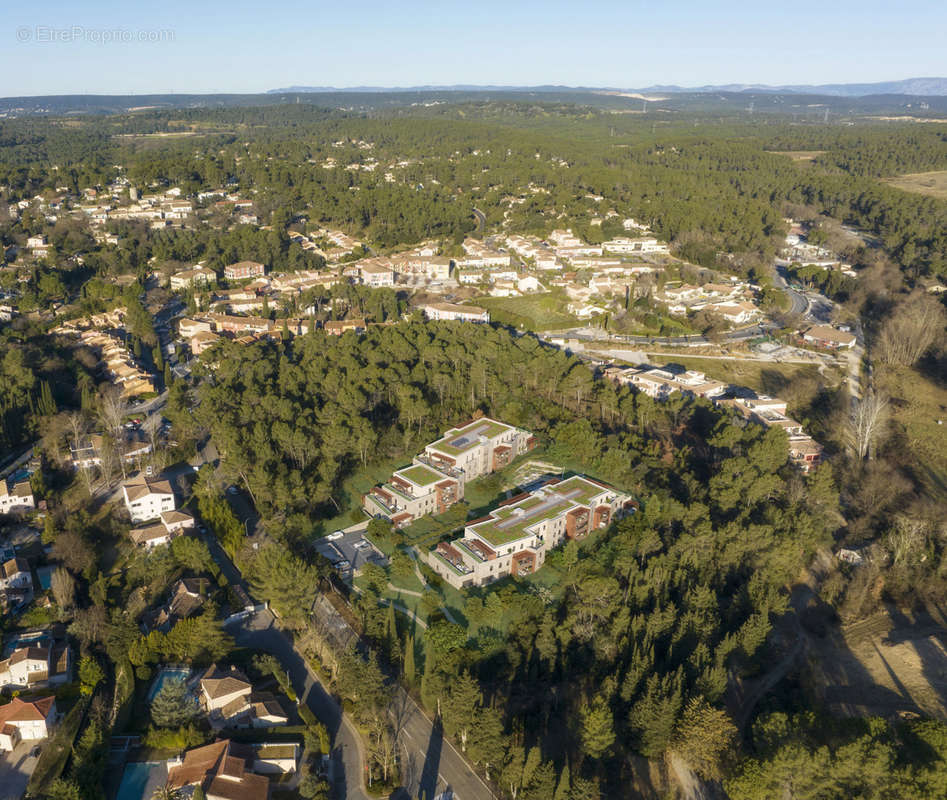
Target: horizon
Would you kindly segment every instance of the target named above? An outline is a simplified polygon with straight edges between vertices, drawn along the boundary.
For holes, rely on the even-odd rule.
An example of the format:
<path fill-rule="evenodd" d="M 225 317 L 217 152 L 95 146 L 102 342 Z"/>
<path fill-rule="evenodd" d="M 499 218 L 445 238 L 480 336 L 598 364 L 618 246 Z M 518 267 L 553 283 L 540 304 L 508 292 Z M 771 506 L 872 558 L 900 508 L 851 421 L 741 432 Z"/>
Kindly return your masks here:
<path fill-rule="evenodd" d="M 847 0 L 828 8 L 812 2 L 790 9 L 741 8 L 733 0 L 710 10 L 694 0 L 663 6 L 599 2 L 579 9 L 560 0 L 541 5 L 531 2 L 512 7 L 489 0 L 475 6 L 439 7 L 436 15 L 416 0 L 394 8 L 371 0 L 355 20 L 337 7 L 313 9 L 296 2 L 270 10 L 264 18 L 247 4 L 211 3 L 195 8 L 175 0 L 159 8 L 128 7 L 101 0 L 79 10 L 60 0 L 39 9 L 19 8 L 7 12 L 0 34 L 15 61 L 26 60 L 29 69 L 8 71 L 0 92 L 5 97 L 168 94 L 260 94 L 294 86 L 349 90 L 370 86 L 393 92 L 421 86 L 443 89 L 458 86 L 509 88 L 553 87 L 627 90 L 674 85 L 685 89 L 719 85 L 784 86 L 893 82 L 944 73 L 941 34 L 947 26 L 947 10 L 914 0 L 897 9 Z"/>

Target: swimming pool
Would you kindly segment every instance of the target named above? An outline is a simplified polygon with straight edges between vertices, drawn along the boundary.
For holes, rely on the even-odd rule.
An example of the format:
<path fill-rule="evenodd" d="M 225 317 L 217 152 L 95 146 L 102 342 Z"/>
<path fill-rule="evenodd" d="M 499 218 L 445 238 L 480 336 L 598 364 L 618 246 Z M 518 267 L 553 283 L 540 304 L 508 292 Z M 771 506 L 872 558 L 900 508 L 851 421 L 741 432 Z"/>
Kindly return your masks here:
<path fill-rule="evenodd" d="M 170 681 L 176 680 L 187 681 L 191 674 L 189 669 L 183 668 L 173 668 L 167 667 L 162 669 L 154 681 L 148 693 L 147 698 L 148 702 L 151 703 L 160 690 Z"/>
<path fill-rule="evenodd" d="M 165 762 L 128 762 L 125 767 L 116 800 L 149 800 L 156 788 L 167 779 L 167 766 Z"/>

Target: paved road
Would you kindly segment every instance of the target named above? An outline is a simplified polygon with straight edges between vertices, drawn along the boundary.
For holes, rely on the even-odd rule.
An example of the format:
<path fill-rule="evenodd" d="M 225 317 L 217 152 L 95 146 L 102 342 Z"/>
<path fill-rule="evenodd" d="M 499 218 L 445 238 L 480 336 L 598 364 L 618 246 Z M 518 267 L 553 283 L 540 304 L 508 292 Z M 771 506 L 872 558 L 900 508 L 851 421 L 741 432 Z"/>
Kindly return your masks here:
<path fill-rule="evenodd" d="M 477 219 L 478 225 L 477 235 L 482 237 L 485 229 L 486 218 L 483 212 L 476 208 L 472 208 L 473 214 Z"/>
<path fill-rule="evenodd" d="M 275 655 L 287 673 L 297 695 L 327 728 L 334 744 L 331 756 L 330 774 L 334 798 L 348 800 L 370 800 L 362 788 L 361 772 L 364 761 L 361 741 L 357 733 L 343 716 L 340 706 L 327 692 L 307 663 L 294 648 L 288 636 L 276 626 L 272 612 L 264 610 L 228 627 L 239 645 L 267 651 Z"/>

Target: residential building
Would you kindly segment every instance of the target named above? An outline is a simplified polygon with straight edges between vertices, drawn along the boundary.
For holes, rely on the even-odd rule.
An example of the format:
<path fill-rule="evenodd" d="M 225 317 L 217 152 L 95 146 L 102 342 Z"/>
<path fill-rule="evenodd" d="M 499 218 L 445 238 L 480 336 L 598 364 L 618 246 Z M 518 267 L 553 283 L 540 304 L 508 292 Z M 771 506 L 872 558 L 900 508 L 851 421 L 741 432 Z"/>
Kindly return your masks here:
<path fill-rule="evenodd" d="M 413 461 L 412 465 L 396 471 L 385 484 L 375 487 L 363 497 L 362 507 L 370 516 L 387 518 L 397 527 L 401 527 L 425 515 L 442 513 L 455 503 L 463 499 L 466 482 L 507 466 L 519 455 L 533 448 L 537 442 L 530 432 L 484 417 L 449 431 L 440 439 L 429 445 Z"/>
<path fill-rule="evenodd" d="M 767 427 L 777 427 L 785 431 L 789 440 L 789 460 L 803 472 L 807 473 L 822 461 L 823 447 L 804 431 L 802 424 L 787 415 L 787 402 L 765 395 L 758 395 L 748 392 L 747 396 L 722 399 L 718 402 L 736 411 L 744 418 Z"/>
<path fill-rule="evenodd" d="M 186 752 L 179 763 L 169 762 L 167 785 L 172 791 L 188 786 L 200 786 L 207 800 L 267 800 L 269 792 L 269 779 L 264 775 L 258 775 L 251 771 L 256 758 L 256 751 L 250 746 L 233 743 L 229 740 L 223 740 Z"/>
<path fill-rule="evenodd" d="M 832 349 L 852 348 L 856 342 L 856 336 L 850 332 L 844 331 L 827 325 L 817 325 L 809 328 L 804 332 L 803 339 L 807 342 L 823 348 Z"/>
<path fill-rule="evenodd" d="M 346 332 L 351 331 L 357 333 L 362 333 L 368 328 L 365 319 L 358 319 L 353 319 L 330 321 L 324 323 L 323 328 L 326 334 L 331 335 L 341 335 Z"/>
<path fill-rule="evenodd" d="M 240 670 L 232 666 L 223 670 L 213 663 L 201 677 L 199 700 L 202 708 L 208 715 L 226 717 L 232 716 L 234 711 L 247 705 L 252 691 L 252 684 Z"/>
<path fill-rule="evenodd" d="M 11 514 L 27 512 L 35 508 L 35 501 L 29 480 L 22 480 L 10 486 L 6 480 L 0 479 L 0 514 Z"/>
<path fill-rule="evenodd" d="M 175 510 L 175 499 L 171 485 L 169 481 L 160 479 L 148 479 L 140 472 L 134 477 L 124 482 L 122 486 L 123 494 L 126 507 L 133 522 L 142 522 L 159 518 L 162 512 Z"/>
<path fill-rule="evenodd" d="M 6 590 L 10 589 L 19 590 L 26 590 L 31 589 L 33 585 L 32 576 L 29 564 L 26 559 L 19 557 L 15 557 L 6 561 L 0 568 L 0 590 Z"/>
<path fill-rule="evenodd" d="M 634 367 L 626 368 L 612 368 L 606 371 L 605 376 L 618 383 L 635 386 L 638 390 L 657 399 L 664 399 L 676 392 L 695 397 L 710 399 L 723 395 L 727 388 L 727 384 L 707 378 L 701 371 L 674 369 L 669 367 L 661 368 L 646 364 Z"/>
<path fill-rule="evenodd" d="M 0 707 L 0 751 L 13 751 L 22 741 L 34 741 L 44 739 L 48 736 L 56 717 L 56 704 L 54 695 L 42 698 L 25 701 L 16 696 L 8 703 Z"/>
<path fill-rule="evenodd" d="M 101 434 L 90 434 L 81 438 L 70 445 L 70 454 L 73 467 L 77 469 L 81 468 L 85 469 L 101 465 L 103 449 L 106 442 Z M 121 458 L 127 463 L 132 463 L 152 452 L 152 447 L 141 430 L 123 430 L 119 444 Z"/>
<path fill-rule="evenodd" d="M 488 310 L 478 307 L 442 302 L 438 303 L 430 303 L 421 307 L 427 319 L 439 320 L 462 321 L 480 323 L 489 323 L 490 317 Z"/>
<path fill-rule="evenodd" d="M 180 619 L 186 619 L 198 613 L 203 607 L 209 581 L 203 578 L 181 578 L 173 585 L 168 602 L 159 608 L 148 611 L 143 618 L 143 626 L 146 631 L 157 630 L 167 633 Z"/>
<path fill-rule="evenodd" d="M 69 681 L 72 663 L 71 650 L 67 644 L 52 644 L 47 646 L 27 646 L 19 647 L 6 659 L 0 662 L 0 688 L 7 687 L 14 689 L 58 685 Z"/>
<path fill-rule="evenodd" d="M 550 551 L 568 539 L 580 540 L 595 530 L 607 527 L 613 521 L 636 508 L 636 503 L 631 497 L 595 480 L 580 475 L 563 480 L 552 479 L 535 491 L 512 498 L 483 518 L 468 523 L 463 536 L 451 542 L 441 542 L 428 555 L 428 562 L 437 573 L 457 589 L 481 586 L 505 577 L 529 575 L 539 569 Z"/>
<path fill-rule="evenodd" d="M 668 245 L 654 238 L 642 237 L 631 238 L 627 237 L 617 237 L 603 243 L 603 251 L 607 253 L 634 254 L 669 254 L 669 249 Z"/>
<path fill-rule="evenodd" d="M 260 277 L 265 274 L 265 266 L 261 263 L 250 261 L 242 261 L 225 267 L 224 272 L 224 277 L 229 280 L 239 280 Z"/>
<path fill-rule="evenodd" d="M 362 284 L 375 288 L 380 287 L 388 287 L 394 285 L 395 272 L 389 261 L 388 265 L 381 263 L 363 263 L 359 265 L 359 277 Z"/>
<path fill-rule="evenodd" d="M 149 550 L 164 544 L 168 544 L 171 540 L 185 531 L 194 527 L 194 518 L 185 512 L 173 510 L 160 511 L 160 522 L 131 529 L 128 534 L 135 544 Z"/>
<path fill-rule="evenodd" d="M 198 285 L 205 285 L 215 283 L 217 276 L 214 271 L 199 266 L 192 269 L 178 272 L 170 276 L 170 286 L 172 290 L 183 290 Z"/>

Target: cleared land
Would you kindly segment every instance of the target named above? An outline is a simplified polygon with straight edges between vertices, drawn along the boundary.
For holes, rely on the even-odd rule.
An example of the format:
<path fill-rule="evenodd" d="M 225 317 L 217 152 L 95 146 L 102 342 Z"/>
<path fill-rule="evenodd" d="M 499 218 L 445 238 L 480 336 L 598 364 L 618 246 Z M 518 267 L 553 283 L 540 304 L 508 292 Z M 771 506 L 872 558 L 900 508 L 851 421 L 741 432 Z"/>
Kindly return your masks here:
<path fill-rule="evenodd" d="M 493 321 L 516 327 L 522 327 L 532 330 L 539 331 L 573 327 L 580 323 L 577 318 L 563 311 L 567 302 L 557 293 L 504 298 L 488 297 L 478 297 L 472 303 L 488 310 Z"/>
<path fill-rule="evenodd" d="M 790 158 L 794 161 L 803 162 L 809 162 L 828 151 L 822 150 L 803 151 L 771 151 L 776 154 L 786 156 Z"/>
<path fill-rule="evenodd" d="M 947 170 L 908 174 L 883 180 L 887 184 L 906 191 L 943 199 L 947 198 Z"/>
<path fill-rule="evenodd" d="M 892 367 L 876 366 L 874 377 L 876 388 L 891 398 L 891 420 L 892 434 L 903 439 L 906 446 L 899 449 L 913 455 L 913 466 L 932 498 L 947 498 L 947 386 L 939 384 L 918 370 L 904 367 Z"/>

